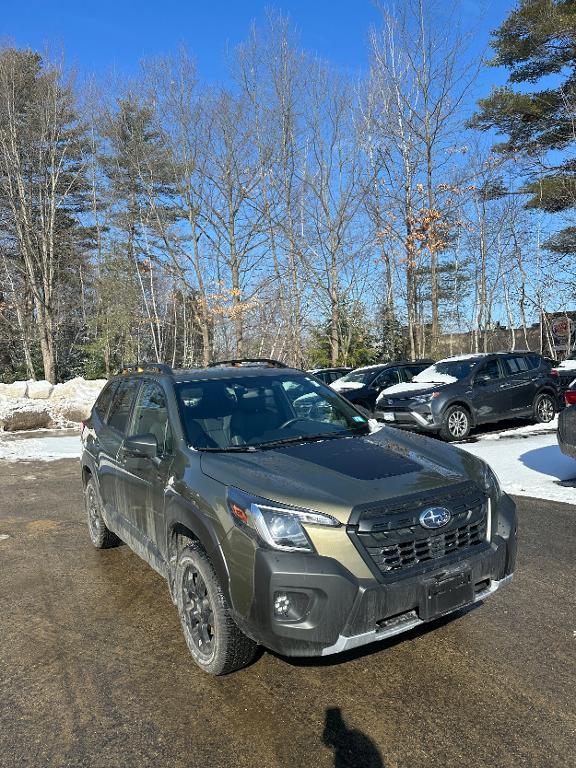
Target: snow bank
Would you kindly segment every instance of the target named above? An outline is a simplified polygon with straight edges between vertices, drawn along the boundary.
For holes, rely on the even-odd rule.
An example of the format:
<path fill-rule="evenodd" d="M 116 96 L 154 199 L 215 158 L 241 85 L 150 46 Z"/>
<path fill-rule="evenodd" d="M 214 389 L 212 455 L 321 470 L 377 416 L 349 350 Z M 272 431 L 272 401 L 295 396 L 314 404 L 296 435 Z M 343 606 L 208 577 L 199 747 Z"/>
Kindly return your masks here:
<path fill-rule="evenodd" d="M 0 430 L 8 431 L 33 430 L 53 427 L 57 428 L 74 426 L 87 417 L 106 380 L 85 380 L 80 376 L 61 384 L 53 385 L 47 381 L 30 381 L 16 382 L 10 385 L 0 384 Z"/>

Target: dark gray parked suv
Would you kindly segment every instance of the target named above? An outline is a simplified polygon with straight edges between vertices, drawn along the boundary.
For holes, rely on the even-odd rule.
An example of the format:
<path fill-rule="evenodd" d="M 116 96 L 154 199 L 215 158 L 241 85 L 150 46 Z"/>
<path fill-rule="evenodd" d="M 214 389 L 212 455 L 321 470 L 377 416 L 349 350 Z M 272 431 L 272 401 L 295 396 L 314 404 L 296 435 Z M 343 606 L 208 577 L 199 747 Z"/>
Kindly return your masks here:
<path fill-rule="evenodd" d="M 447 441 L 466 439 L 472 428 L 478 425 L 518 417 L 527 418 L 544 423 L 551 422 L 558 407 L 558 392 L 556 383 L 550 374 L 550 365 L 537 353 L 510 353 L 480 354 L 448 358 L 432 365 L 413 378 L 412 382 L 387 389 L 378 399 L 375 414 L 377 419 L 395 426 L 436 433 Z"/>

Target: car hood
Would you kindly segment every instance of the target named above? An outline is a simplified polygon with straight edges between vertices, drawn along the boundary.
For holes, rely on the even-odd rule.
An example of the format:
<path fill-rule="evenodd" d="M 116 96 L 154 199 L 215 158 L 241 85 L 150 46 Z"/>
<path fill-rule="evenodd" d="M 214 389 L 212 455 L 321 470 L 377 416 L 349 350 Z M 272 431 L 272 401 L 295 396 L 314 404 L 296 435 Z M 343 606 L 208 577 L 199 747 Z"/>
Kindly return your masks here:
<path fill-rule="evenodd" d="M 334 516 L 344 523 L 348 521 L 352 508 L 359 504 L 372 503 L 416 492 L 446 487 L 466 479 L 474 479 L 481 485 L 482 463 L 477 458 L 454 447 L 423 436 L 404 433 L 386 427 L 368 436 L 331 439 L 319 442 L 291 444 L 272 449 L 238 453 L 202 453 L 200 466 L 205 474 L 227 486 L 233 486 L 252 494 L 286 504 L 314 509 Z"/>
<path fill-rule="evenodd" d="M 441 388 L 447 385 L 448 382 L 412 382 L 394 385 L 384 390 L 380 399 L 384 399 L 388 397 L 392 397 L 404 399 L 413 396 L 430 392 Z"/>
<path fill-rule="evenodd" d="M 367 385 L 362 382 L 347 381 L 345 382 L 337 379 L 329 386 L 336 391 L 341 392 L 354 390 L 358 389 L 362 389 Z"/>

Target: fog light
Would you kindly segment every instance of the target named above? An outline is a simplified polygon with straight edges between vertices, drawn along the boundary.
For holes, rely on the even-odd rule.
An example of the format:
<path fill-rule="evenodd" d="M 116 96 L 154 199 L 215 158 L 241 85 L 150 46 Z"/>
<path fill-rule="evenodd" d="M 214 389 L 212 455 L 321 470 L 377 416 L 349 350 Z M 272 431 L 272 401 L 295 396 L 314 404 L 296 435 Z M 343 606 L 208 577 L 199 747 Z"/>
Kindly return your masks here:
<path fill-rule="evenodd" d="M 279 591 L 274 593 L 273 604 L 274 616 L 278 621 L 287 622 L 295 622 L 303 620 L 309 611 L 311 604 L 311 598 L 309 594 L 297 591 Z"/>
<path fill-rule="evenodd" d="M 291 603 L 289 597 L 284 593 L 276 593 L 274 601 L 274 611 L 277 616 L 285 617 L 288 613 L 291 607 Z"/>

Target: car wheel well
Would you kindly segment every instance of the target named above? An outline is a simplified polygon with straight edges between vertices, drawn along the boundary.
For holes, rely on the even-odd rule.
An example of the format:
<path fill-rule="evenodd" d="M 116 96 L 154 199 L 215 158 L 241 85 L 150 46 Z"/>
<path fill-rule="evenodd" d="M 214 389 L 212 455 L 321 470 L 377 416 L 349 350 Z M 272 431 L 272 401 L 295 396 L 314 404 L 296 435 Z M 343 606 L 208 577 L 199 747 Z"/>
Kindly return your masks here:
<path fill-rule="evenodd" d="M 200 541 L 198 537 L 194 534 L 192 530 L 182 523 L 175 523 L 171 528 L 168 543 L 168 551 L 170 562 L 175 561 L 176 558 L 185 541 Z"/>
<path fill-rule="evenodd" d="M 546 386 L 539 390 L 536 396 L 537 397 L 544 394 L 548 395 L 553 398 L 554 401 L 558 400 L 556 394 L 552 388 Z"/>
<path fill-rule="evenodd" d="M 443 415 L 444 415 L 448 409 L 456 406 L 461 408 L 466 411 L 470 419 L 471 425 L 475 425 L 475 419 L 472 411 L 469 405 L 464 402 L 460 401 L 454 401 L 456 402 L 451 402 L 444 408 Z"/>
<path fill-rule="evenodd" d="M 85 465 L 82 468 L 82 479 L 84 488 L 85 488 L 88 482 L 88 480 L 92 477 L 92 473 L 89 467 Z"/>

